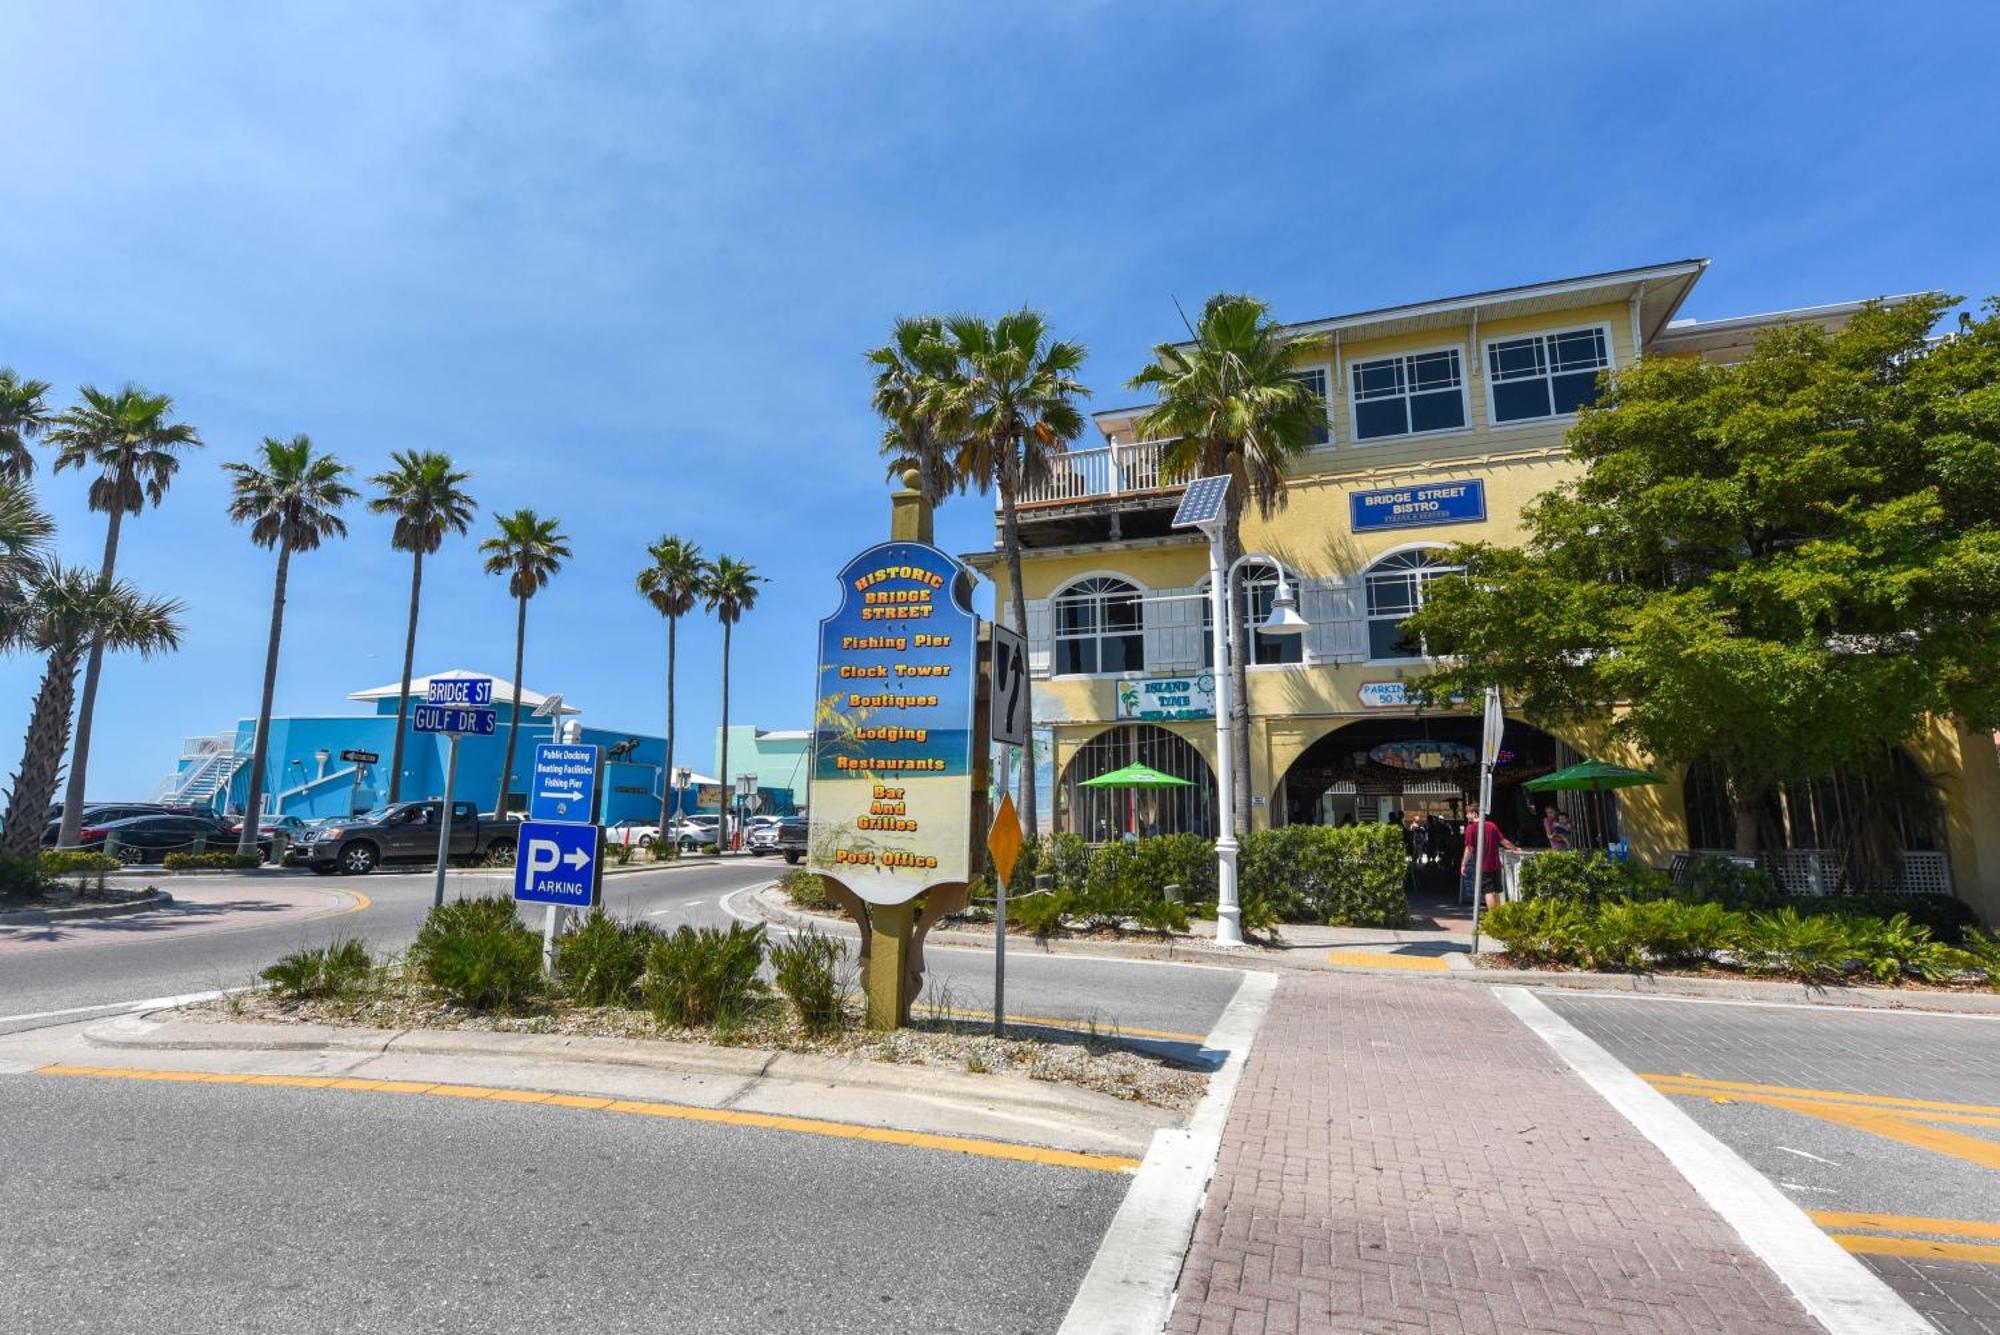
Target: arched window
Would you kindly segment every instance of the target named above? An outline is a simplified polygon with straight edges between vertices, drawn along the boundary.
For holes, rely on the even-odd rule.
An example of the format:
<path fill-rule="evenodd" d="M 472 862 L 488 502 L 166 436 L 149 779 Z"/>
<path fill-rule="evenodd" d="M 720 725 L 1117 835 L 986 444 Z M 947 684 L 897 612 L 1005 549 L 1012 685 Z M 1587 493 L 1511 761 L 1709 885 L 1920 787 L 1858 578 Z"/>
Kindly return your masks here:
<path fill-rule="evenodd" d="M 1177 833 L 1214 834 L 1216 786 L 1212 772 L 1198 748 L 1183 737 L 1153 724 L 1127 724 L 1106 729 L 1081 745 L 1067 763 L 1057 788 L 1057 828 L 1083 836 L 1093 843 L 1109 842 L 1130 834 L 1142 836 Z M 1188 782 L 1184 785 L 1159 788 L 1101 788 L 1085 786 L 1084 782 L 1137 762 Z"/>
<path fill-rule="evenodd" d="M 1428 657 L 1428 651 L 1421 639 L 1405 631 L 1402 624 L 1423 606 L 1428 583 L 1442 575 L 1456 573 L 1463 568 L 1443 562 L 1436 549 L 1418 549 L 1387 555 L 1368 568 L 1365 575 L 1370 659 L 1392 659 Z"/>
<path fill-rule="evenodd" d="M 1256 630 L 1271 614 L 1277 589 L 1277 567 L 1266 563 L 1247 565 L 1236 582 L 1238 597 L 1235 613 L 1242 621 L 1248 636 L 1248 659 L 1251 664 L 1297 664 L 1303 661 L 1304 635 L 1267 635 Z M 1201 583 L 1204 666 L 1214 668 L 1212 601 L 1208 599 L 1209 583 L 1205 578 Z M 1296 598 L 1299 581 L 1295 572 L 1285 572 Z"/>
<path fill-rule="evenodd" d="M 1127 581 L 1101 576 L 1082 579 L 1062 592 L 1054 601 L 1055 673 L 1060 674 L 1089 674 L 1144 670 L 1142 609 L 1139 589 Z"/>

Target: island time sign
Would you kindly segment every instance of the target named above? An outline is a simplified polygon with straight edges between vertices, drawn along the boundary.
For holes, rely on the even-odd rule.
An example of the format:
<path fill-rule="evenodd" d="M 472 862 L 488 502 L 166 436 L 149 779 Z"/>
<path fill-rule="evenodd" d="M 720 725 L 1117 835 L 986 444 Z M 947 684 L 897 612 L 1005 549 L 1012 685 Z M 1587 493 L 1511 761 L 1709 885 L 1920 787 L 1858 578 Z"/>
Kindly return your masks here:
<path fill-rule="evenodd" d="M 840 572 L 843 604 L 822 623 L 816 701 L 809 867 L 837 880 L 869 903 L 900 904 L 931 886 L 969 880 L 978 621 L 964 601 L 971 581 L 961 565 L 947 553 L 925 544 L 891 541 L 863 551 Z"/>
<path fill-rule="evenodd" d="M 1445 481 L 1409 487 L 1350 492 L 1351 528 L 1357 532 L 1485 521 L 1487 514 L 1483 480 Z"/>

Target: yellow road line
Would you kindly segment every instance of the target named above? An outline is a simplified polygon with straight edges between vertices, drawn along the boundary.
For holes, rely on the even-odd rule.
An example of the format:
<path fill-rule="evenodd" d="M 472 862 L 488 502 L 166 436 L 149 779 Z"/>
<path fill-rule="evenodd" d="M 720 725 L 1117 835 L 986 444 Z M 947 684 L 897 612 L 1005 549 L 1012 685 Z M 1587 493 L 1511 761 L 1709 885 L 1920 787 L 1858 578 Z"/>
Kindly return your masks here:
<path fill-rule="evenodd" d="M 1759 1095 L 1791 1097 L 1911 1110 L 1977 1114 L 2000 1118 L 2000 1106 L 1936 1101 L 1706 1078 L 1684 1073 L 1678 1075 L 1642 1073 L 1641 1078 L 1655 1085 L 1700 1086 L 1700 1092 L 1728 1094 L 1734 1092 Z"/>
<path fill-rule="evenodd" d="M 692 1106 L 646 1100 L 628 1100 L 458 1084 L 320 1077 L 204 1072 L 52 1064 L 35 1069 L 37 1075 L 227 1084 L 274 1085 L 315 1089 L 360 1090 L 538 1105 L 660 1117 L 685 1121 L 750 1127 L 959 1153 L 1042 1165 L 1105 1172 L 1134 1172 L 1140 1164 L 1136 1158 L 1051 1149 L 973 1137 L 903 1131 L 794 1116 Z"/>
<path fill-rule="evenodd" d="M 2000 1265 L 2000 1246 L 1932 1241 L 1916 1239 L 1834 1233 L 1829 1236 L 1850 1253 L 1948 1260 Z"/>
<path fill-rule="evenodd" d="M 1106 1020 L 1096 1027 L 1100 1035 L 1111 1038 L 1127 1036 L 1204 1044 L 1206 1035 L 1152 1029 L 1130 1026 Z M 1006 1018 L 1008 1023 L 1078 1032 L 1088 1032 L 1091 1027 L 1088 1020 L 1034 1016 L 1009 1013 Z M 946 1012 L 949 1018 L 960 1020 L 992 1021 L 992 1012 L 953 1008 Z"/>
<path fill-rule="evenodd" d="M 1979 1221 L 1893 1215 L 1862 1211 L 1810 1211 L 1809 1216 L 1817 1224 L 1829 1229 L 1854 1228 L 1882 1232 L 1928 1233 L 1996 1239 L 2000 1239 L 2000 1222 Z"/>
<path fill-rule="evenodd" d="M 1336 949 L 1329 951 L 1328 960 L 1334 967 L 1381 968 L 1421 971 L 1446 971 L 1449 966 L 1442 956 L 1416 955 Z"/>

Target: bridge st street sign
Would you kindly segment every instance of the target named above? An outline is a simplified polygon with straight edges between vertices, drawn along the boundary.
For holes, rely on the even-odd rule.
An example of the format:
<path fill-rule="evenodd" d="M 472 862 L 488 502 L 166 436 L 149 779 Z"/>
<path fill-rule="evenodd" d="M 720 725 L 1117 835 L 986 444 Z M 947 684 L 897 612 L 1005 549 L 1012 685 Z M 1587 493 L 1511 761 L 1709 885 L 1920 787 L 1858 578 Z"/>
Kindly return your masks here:
<path fill-rule="evenodd" d="M 468 677 L 446 678 L 432 678 L 427 684 L 426 704 L 468 707 L 491 706 L 493 681 L 488 677 Z"/>

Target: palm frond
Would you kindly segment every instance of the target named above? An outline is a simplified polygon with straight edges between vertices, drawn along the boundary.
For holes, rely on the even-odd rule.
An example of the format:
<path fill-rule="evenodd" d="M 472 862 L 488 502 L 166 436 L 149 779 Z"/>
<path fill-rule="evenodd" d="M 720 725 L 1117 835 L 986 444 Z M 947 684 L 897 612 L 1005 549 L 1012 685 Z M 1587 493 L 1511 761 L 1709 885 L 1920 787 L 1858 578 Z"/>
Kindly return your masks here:
<path fill-rule="evenodd" d="M 702 592 L 710 568 L 697 543 L 675 535 L 665 535 L 647 548 L 649 563 L 639 571 L 635 581 L 636 591 L 664 617 L 677 618 L 688 613 Z"/>
<path fill-rule="evenodd" d="M 457 469 L 449 455 L 441 452 L 404 450 L 391 453 L 392 467 L 367 479 L 382 492 L 367 503 L 373 513 L 393 515 L 392 546 L 397 550 L 426 554 L 436 553 L 449 533 L 466 534 L 478 505 L 463 488 L 471 474 Z"/>
<path fill-rule="evenodd" d="M 170 420 L 175 406 L 171 396 L 152 393 L 130 383 L 111 393 L 87 384 L 79 388 L 79 402 L 54 418 L 44 434 L 57 449 L 54 471 L 97 469 L 88 494 L 88 503 L 94 511 L 139 513 L 147 504 L 159 505 L 179 467 L 179 452 L 202 445 L 198 432 L 191 425 Z"/>
<path fill-rule="evenodd" d="M 347 530 L 339 509 L 359 494 L 343 480 L 351 471 L 330 453 L 315 453 L 310 437 L 300 433 L 287 441 L 267 437 L 261 442 L 258 458 L 252 462 L 228 462 L 222 465 L 231 478 L 232 492 L 228 512 L 233 522 L 250 524 L 251 538 L 258 546 L 273 547 L 283 545 L 295 551 L 313 550 L 329 537 L 344 537 Z"/>
<path fill-rule="evenodd" d="M 545 587 L 572 553 L 558 520 L 541 516 L 526 508 L 496 517 L 497 534 L 482 541 L 479 549 L 486 557 L 484 567 L 485 573 L 508 576 L 510 594 L 517 598 L 531 597 Z"/>

